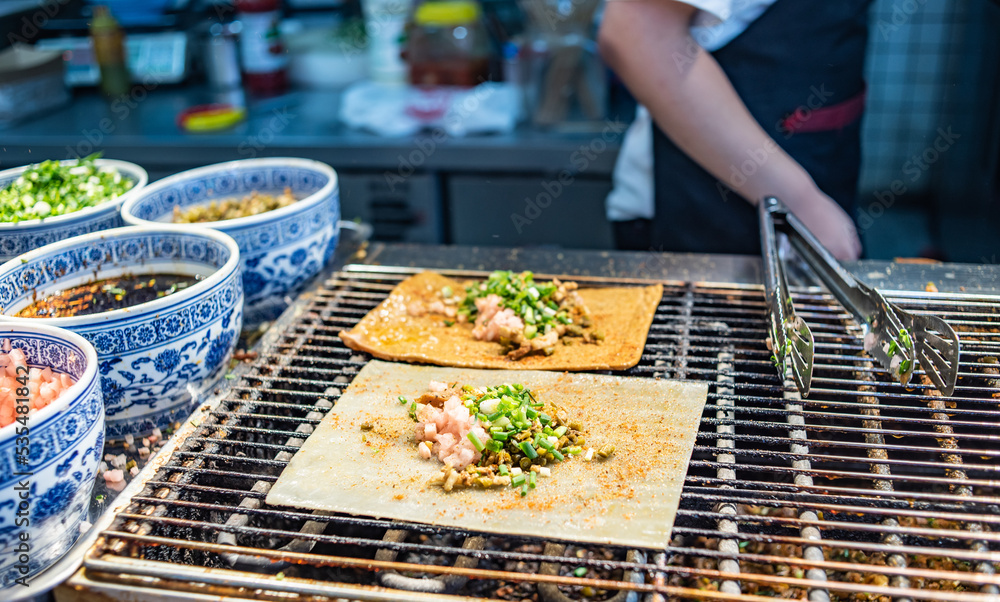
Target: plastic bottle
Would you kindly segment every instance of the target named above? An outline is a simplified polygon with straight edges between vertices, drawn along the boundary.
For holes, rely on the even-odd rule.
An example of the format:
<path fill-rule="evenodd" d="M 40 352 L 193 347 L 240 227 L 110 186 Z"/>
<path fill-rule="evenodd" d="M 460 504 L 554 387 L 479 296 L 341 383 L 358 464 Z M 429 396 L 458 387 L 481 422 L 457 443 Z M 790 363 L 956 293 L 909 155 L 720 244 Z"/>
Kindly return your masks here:
<path fill-rule="evenodd" d="M 288 57 L 281 39 L 279 27 L 280 19 L 280 0 L 236 0 L 235 4 L 242 27 L 239 46 L 245 85 L 250 93 L 263 95 L 278 94 L 287 90 L 288 86 L 287 65 Z"/>
<path fill-rule="evenodd" d="M 109 97 L 118 97 L 126 94 L 130 91 L 131 79 L 126 64 L 124 44 L 124 34 L 118 23 L 111 14 L 107 6 L 99 5 L 93 8 L 93 18 L 90 24 L 90 31 L 95 55 L 101 74 L 100 88 L 103 94 Z"/>
<path fill-rule="evenodd" d="M 398 84 L 405 83 L 407 76 L 407 67 L 401 57 L 407 19 L 411 6 L 411 0 L 361 0 L 368 40 L 369 71 L 371 79 L 376 82 Z"/>

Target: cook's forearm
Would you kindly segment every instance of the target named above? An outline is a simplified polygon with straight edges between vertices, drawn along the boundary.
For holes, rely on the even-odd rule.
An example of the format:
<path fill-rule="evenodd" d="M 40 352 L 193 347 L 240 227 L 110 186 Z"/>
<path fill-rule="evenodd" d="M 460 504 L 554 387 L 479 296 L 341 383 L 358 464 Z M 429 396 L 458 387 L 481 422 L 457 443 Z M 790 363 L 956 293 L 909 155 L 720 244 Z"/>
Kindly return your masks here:
<path fill-rule="evenodd" d="M 617 0 L 607 3 L 600 32 L 600 44 L 603 57 L 623 80 L 637 99 L 648 108 L 654 120 L 675 144 L 722 183 L 732 188 L 746 199 L 754 200 L 770 193 L 790 200 L 814 188 L 811 177 L 767 135 L 750 114 L 714 58 L 698 46 L 690 36 L 688 28 L 693 8 L 667 0 Z M 753 168 L 743 164 L 751 160 Z"/>

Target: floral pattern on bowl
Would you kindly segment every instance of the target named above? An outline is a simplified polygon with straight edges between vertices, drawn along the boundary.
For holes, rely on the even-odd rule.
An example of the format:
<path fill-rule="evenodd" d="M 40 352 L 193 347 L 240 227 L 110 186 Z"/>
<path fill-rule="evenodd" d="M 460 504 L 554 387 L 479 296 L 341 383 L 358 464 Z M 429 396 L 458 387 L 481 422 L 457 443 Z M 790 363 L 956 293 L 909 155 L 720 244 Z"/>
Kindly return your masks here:
<path fill-rule="evenodd" d="M 7 261 L 31 250 L 72 237 L 118 227 L 124 225 L 120 212 L 123 203 L 141 191 L 148 181 L 147 172 L 141 167 L 130 162 L 104 159 L 96 159 L 95 164 L 99 166 L 112 167 L 135 182 L 133 188 L 117 199 L 69 214 L 37 220 L 32 220 L 13 223 L 0 223 L 0 263 Z M 0 171 L 0 188 L 4 188 L 19 177 L 29 165 Z"/>
<path fill-rule="evenodd" d="M 12 316 L 31 302 L 33 292 L 43 295 L 93 279 L 95 270 L 101 279 L 125 273 L 184 273 L 193 263 L 210 276 L 180 292 L 133 307 L 84 316 L 57 318 L 3 318 L 20 322 L 40 322 L 66 327 L 93 343 L 98 355 L 98 374 L 107 414 L 107 435 L 111 438 L 146 433 L 184 419 L 200 396 L 222 377 L 236 344 L 242 324 L 243 296 L 238 249 L 230 237 L 207 229 L 164 225 L 157 227 L 130 227 L 97 233 L 50 245 L 0 267 L 0 315 Z"/>
<path fill-rule="evenodd" d="M 248 307 L 295 290 L 321 270 L 332 255 L 337 243 L 340 212 L 336 171 L 324 164 L 316 161 L 292 158 L 267 158 L 235 161 L 194 169 L 160 180 L 133 197 L 123 206 L 122 216 L 127 223 L 141 225 L 170 222 L 175 205 L 183 208 L 203 204 L 214 199 L 245 196 L 253 192 L 279 193 L 287 186 L 299 200 L 290 206 L 254 216 L 200 224 L 226 233 L 235 239 L 241 251 L 245 301 Z"/>
<path fill-rule="evenodd" d="M 23 577 L 28 580 L 52 564 L 70 548 L 79 536 L 81 523 L 86 517 L 99 463 L 103 454 L 105 417 L 101 391 L 97 378 L 97 357 L 92 347 L 80 337 L 72 333 L 40 324 L 24 325 L 2 324 L 0 328 L 0 341 L 6 339 L 24 352 L 30 366 L 49 366 L 74 378 L 76 384 L 46 408 L 28 415 L 29 454 L 27 458 L 21 453 L 16 422 L 0 430 L 0 588 L 18 587 L 16 580 Z M 31 550 L 22 559 L 17 548 L 23 540 L 25 533 Z M 22 492 L 26 495 L 28 507 L 24 515 L 18 516 Z"/>

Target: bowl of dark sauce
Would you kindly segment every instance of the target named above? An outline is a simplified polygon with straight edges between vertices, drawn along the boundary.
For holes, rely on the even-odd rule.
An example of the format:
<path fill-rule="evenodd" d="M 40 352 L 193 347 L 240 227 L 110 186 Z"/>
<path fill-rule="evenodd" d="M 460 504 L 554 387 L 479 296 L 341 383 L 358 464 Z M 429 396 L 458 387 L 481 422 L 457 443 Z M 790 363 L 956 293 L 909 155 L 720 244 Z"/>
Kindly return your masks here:
<path fill-rule="evenodd" d="M 199 275 L 190 276 L 166 273 L 138 274 L 125 273 L 121 275 L 69 287 L 38 299 L 17 313 L 16 317 L 37 318 L 57 318 L 89 315 L 131 307 L 165 297 L 187 288 L 204 278 Z"/>
<path fill-rule="evenodd" d="M 106 406 L 108 438 L 118 438 L 127 434 L 140 435 L 184 419 L 193 405 L 202 399 L 224 374 L 242 327 L 243 291 L 239 268 L 239 248 L 227 234 L 204 228 L 164 225 L 118 228 L 72 238 L 36 249 L 0 266 L 0 322 L 49 324 L 75 332 L 93 344 L 98 353 L 99 379 Z"/>

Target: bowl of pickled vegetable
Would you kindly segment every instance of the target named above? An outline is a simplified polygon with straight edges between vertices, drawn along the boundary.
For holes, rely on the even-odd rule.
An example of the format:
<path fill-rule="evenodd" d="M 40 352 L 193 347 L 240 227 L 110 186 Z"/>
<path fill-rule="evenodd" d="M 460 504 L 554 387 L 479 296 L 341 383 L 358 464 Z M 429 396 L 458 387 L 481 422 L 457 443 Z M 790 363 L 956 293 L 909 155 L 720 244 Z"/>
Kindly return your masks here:
<path fill-rule="evenodd" d="M 129 197 L 139 192 L 148 183 L 148 175 L 142 167 L 129 162 L 97 158 L 96 154 L 78 160 L 50 161 L 0 171 L 0 262 L 6 261 L 39 247 L 74 236 L 124 225 L 120 213 L 121 206 Z"/>
<path fill-rule="evenodd" d="M 77 333 L 94 345 L 98 355 L 99 382 L 105 402 L 108 438 L 144 434 L 186 418 L 193 404 L 199 402 L 224 375 L 242 327 L 243 299 L 238 247 L 232 237 L 209 229 L 160 224 L 152 227 L 122 227 L 76 237 L 36 249 L 0 266 L 0 324 L 56 326 Z"/>
<path fill-rule="evenodd" d="M 189 170 L 163 179 L 145 188 L 124 203 L 121 214 L 126 223 L 140 225 L 167 223 L 195 224 L 227 233 L 238 242 L 242 258 L 242 270 L 246 305 L 251 306 L 295 290 L 320 271 L 332 255 L 337 242 L 340 211 L 337 175 L 333 168 L 321 162 L 297 158 L 262 158 L 227 162 Z"/>
<path fill-rule="evenodd" d="M 0 463 L 4 468 L 0 473 L 0 572 L 0 591 L 13 591 L 52 564 L 70 548 L 79 536 L 81 524 L 87 517 L 98 467 L 103 455 L 105 417 L 98 377 L 98 360 L 94 347 L 79 335 L 47 325 L 1 323 L 0 331 Z"/>

